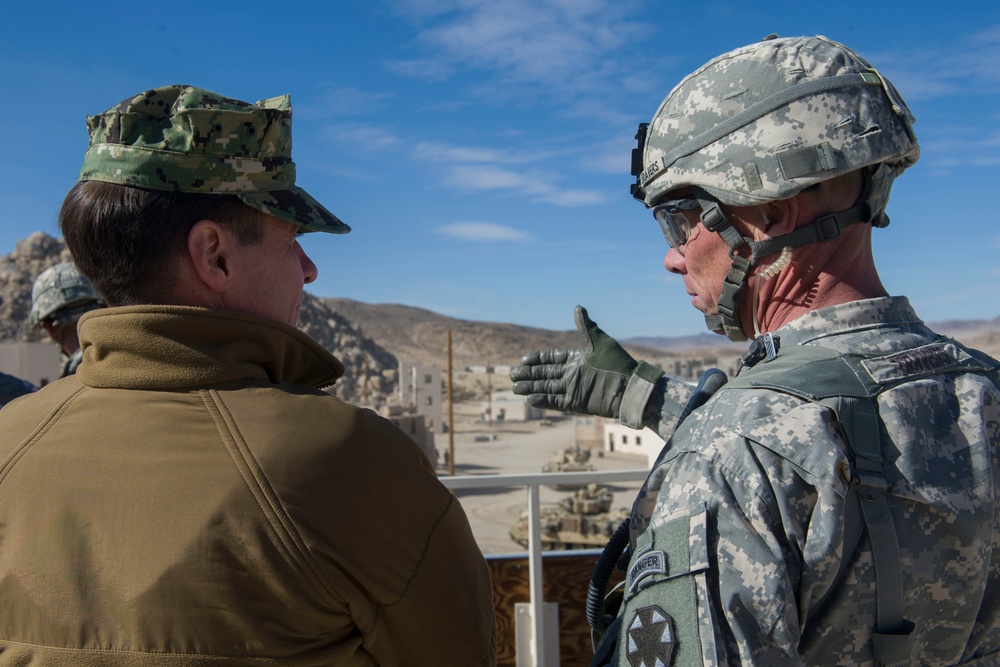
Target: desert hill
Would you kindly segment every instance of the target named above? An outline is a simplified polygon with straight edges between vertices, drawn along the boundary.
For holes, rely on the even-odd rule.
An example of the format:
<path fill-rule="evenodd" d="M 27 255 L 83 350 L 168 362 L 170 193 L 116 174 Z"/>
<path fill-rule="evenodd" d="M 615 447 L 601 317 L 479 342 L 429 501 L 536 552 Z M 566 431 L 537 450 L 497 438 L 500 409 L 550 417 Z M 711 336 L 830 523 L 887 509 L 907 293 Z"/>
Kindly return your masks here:
<path fill-rule="evenodd" d="M 453 367 L 476 365 L 489 366 L 515 364 L 524 353 L 537 349 L 576 346 L 582 341 L 576 331 L 554 331 L 501 323 L 482 322 L 452 318 L 419 308 L 395 304 L 368 304 L 344 298 L 326 298 L 323 302 L 352 322 L 364 333 L 395 353 L 398 357 L 442 365 L 446 363 L 447 331 L 451 330 Z"/>
<path fill-rule="evenodd" d="M 334 389 L 335 394 L 351 401 L 372 405 L 387 402 L 396 390 L 398 364 L 401 359 L 437 365 L 444 371 L 447 365 L 447 331 L 451 331 L 453 369 L 456 389 L 465 397 L 481 395 L 487 385 L 482 373 L 464 371 L 467 366 L 508 366 L 516 363 L 522 354 L 537 349 L 580 346 L 582 339 L 576 330 L 556 331 L 509 324 L 456 319 L 412 306 L 393 304 L 368 304 L 345 298 L 324 298 L 305 293 L 298 326 L 344 362 L 347 373 Z M 0 341 L 45 341 L 44 332 L 30 329 L 27 322 L 34 278 L 49 266 L 70 258 L 63 242 L 39 231 L 19 242 L 12 253 L 0 258 Z M 746 347 L 707 333 L 679 338 L 645 337 L 621 341 L 635 357 L 653 361 L 671 357 L 696 356 L 734 357 Z M 1000 355 L 1000 317 L 992 320 L 958 320 L 931 324 L 932 328 L 995 356 Z M 488 384 L 495 389 L 510 385 L 505 373 L 495 373 Z"/>

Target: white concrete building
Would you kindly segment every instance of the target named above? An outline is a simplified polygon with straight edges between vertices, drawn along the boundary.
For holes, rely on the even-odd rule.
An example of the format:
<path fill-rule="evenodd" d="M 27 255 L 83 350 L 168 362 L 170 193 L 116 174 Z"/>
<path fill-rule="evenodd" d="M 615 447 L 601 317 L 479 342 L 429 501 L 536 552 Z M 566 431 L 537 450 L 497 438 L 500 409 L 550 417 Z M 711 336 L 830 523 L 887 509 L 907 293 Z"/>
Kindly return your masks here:
<path fill-rule="evenodd" d="M 640 431 L 626 426 L 616 421 L 605 420 L 604 429 L 604 449 L 609 452 L 632 454 L 643 457 L 646 462 L 646 467 L 651 467 L 666 442 L 652 429 L 646 428 Z"/>
<path fill-rule="evenodd" d="M 58 347 L 51 342 L 5 342 L 0 344 L 0 371 L 20 378 L 40 387 L 58 379 L 62 371 L 62 364 Z"/>
<path fill-rule="evenodd" d="M 426 421 L 427 427 L 432 434 L 445 432 L 445 425 L 442 408 L 442 385 L 441 370 L 435 365 L 423 365 L 410 361 L 401 361 L 399 377 L 399 401 L 402 406 L 415 408 L 417 414 L 423 415 Z"/>

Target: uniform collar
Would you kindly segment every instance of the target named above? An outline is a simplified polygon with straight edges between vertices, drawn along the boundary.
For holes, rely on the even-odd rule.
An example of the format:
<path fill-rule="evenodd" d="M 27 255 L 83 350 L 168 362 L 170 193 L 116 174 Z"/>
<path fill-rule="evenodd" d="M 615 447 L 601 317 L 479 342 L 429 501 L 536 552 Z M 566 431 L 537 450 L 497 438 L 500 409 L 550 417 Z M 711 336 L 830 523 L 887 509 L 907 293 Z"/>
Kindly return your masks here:
<path fill-rule="evenodd" d="M 288 382 L 319 388 L 328 387 L 344 374 L 343 364 L 306 334 L 281 322 L 233 311 L 218 311 L 195 307 L 158 305 L 111 308 L 90 311 L 79 321 L 79 328 L 84 361 L 75 374 L 81 383 L 91 387 L 160 390 L 194 388 L 249 379 L 262 379 L 271 383 Z"/>
<path fill-rule="evenodd" d="M 780 337 L 781 345 L 797 345 L 821 341 L 822 338 L 853 332 L 889 327 L 914 326 L 923 327 L 924 325 L 911 306 L 907 298 L 902 296 L 892 297 L 887 296 L 844 303 L 811 311 L 799 317 L 777 330 L 775 334 Z"/>

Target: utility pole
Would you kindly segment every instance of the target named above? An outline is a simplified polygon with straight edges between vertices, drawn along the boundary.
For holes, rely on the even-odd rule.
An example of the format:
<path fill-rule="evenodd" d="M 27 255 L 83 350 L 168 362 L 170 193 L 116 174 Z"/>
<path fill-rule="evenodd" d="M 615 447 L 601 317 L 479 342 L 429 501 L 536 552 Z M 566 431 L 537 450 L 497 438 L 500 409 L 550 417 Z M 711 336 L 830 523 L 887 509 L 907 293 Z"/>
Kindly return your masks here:
<path fill-rule="evenodd" d="M 447 358 L 448 394 L 448 459 L 449 475 L 454 477 L 454 427 L 453 392 L 452 353 L 452 344 L 451 329 L 447 329 Z"/>
<path fill-rule="evenodd" d="M 492 430 L 492 375 L 495 369 L 491 366 L 486 366 L 487 384 L 487 400 L 488 404 L 487 413 L 488 428 Z"/>

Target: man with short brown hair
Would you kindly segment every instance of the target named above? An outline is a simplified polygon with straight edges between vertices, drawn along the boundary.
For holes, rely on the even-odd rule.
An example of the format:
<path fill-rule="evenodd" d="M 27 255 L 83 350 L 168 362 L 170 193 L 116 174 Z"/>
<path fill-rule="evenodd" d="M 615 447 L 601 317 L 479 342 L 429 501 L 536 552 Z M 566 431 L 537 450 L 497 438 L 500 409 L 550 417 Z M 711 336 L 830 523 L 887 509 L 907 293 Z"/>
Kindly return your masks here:
<path fill-rule="evenodd" d="M 316 280 L 317 268 L 298 243 L 302 231 L 349 232 L 349 228 L 295 184 L 288 95 L 251 104 L 188 86 L 169 86 L 143 92 L 88 120 L 91 140 L 79 181 L 65 199 L 60 224 L 74 258 L 112 307 L 87 313 L 79 322 L 84 361 L 76 373 L 3 410 L 0 426 L 0 664 L 148 665 L 494 665 L 496 644 L 489 573 L 459 502 L 437 479 L 433 467 L 414 442 L 375 412 L 351 406 L 323 391 L 344 374 L 343 364 L 295 327 L 303 286 Z"/>

